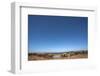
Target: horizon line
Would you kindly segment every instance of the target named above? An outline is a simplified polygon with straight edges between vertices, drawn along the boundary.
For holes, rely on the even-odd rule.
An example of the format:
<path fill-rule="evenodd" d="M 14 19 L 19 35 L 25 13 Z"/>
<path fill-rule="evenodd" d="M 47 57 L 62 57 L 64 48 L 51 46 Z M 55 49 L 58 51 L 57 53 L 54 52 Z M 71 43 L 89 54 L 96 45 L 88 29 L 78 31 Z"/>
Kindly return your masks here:
<path fill-rule="evenodd" d="M 71 50 L 59 51 L 52 51 L 54 50 L 50 51 L 30 51 L 32 52 L 28 51 L 28 53 L 54 53 L 65 52 L 78 51 L 88 51 L 88 49 L 79 49 L 77 50 Z"/>

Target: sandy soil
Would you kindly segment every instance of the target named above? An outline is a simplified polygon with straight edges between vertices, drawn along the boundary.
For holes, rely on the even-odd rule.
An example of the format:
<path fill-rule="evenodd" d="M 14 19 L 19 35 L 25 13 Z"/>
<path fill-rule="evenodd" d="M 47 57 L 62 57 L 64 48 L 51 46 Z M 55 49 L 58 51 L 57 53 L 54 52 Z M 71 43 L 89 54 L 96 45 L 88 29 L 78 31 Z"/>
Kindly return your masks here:
<path fill-rule="evenodd" d="M 88 52 L 73 52 L 69 53 L 29 53 L 28 55 L 28 59 L 29 61 L 36 60 L 45 60 L 58 59 L 77 59 L 84 58 L 88 58 Z"/>

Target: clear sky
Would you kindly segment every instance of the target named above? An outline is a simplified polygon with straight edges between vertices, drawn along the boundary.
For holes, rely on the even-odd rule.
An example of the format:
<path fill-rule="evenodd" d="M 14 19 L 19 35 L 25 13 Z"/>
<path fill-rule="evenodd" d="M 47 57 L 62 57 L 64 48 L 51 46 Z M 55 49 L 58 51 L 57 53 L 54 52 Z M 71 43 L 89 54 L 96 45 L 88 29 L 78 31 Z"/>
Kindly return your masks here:
<path fill-rule="evenodd" d="M 86 17 L 79 17 L 63 16 L 51 16 L 35 15 L 28 15 L 28 52 L 61 52 L 73 50 L 86 49 L 88 48 L 88 18 Z"/>

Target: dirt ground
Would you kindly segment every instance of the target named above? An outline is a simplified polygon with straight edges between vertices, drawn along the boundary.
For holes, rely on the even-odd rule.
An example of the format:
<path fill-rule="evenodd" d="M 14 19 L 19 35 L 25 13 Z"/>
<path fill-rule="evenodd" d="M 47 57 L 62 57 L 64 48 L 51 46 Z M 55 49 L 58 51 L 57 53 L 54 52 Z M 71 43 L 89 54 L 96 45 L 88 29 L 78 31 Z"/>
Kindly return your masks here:
<path fill-rule="evenodd" d="M 88 58 L 88 53 L 86 52 L 72 52 L 70 53 L 29 53 L 28 55 L 28 59 L 29 61 L 36 60 L 46 60 L 59 59 L 77 59 L 84 58 Z"/>

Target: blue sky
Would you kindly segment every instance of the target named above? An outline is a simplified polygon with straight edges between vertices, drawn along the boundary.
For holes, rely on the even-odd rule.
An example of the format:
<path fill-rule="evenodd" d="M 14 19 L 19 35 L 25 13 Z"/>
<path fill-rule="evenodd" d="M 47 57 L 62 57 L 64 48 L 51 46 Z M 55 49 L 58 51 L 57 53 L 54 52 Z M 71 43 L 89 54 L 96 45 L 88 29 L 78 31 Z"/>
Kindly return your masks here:
<path fill-rule="evenodd" d="M 86 17 L 79 17 L 63 16 L 51 16 L 35 15 L 28 15 L 28 52 L 61 52 L 73 50 L 86 49 L 88 48 L 88 18 Z"/>

